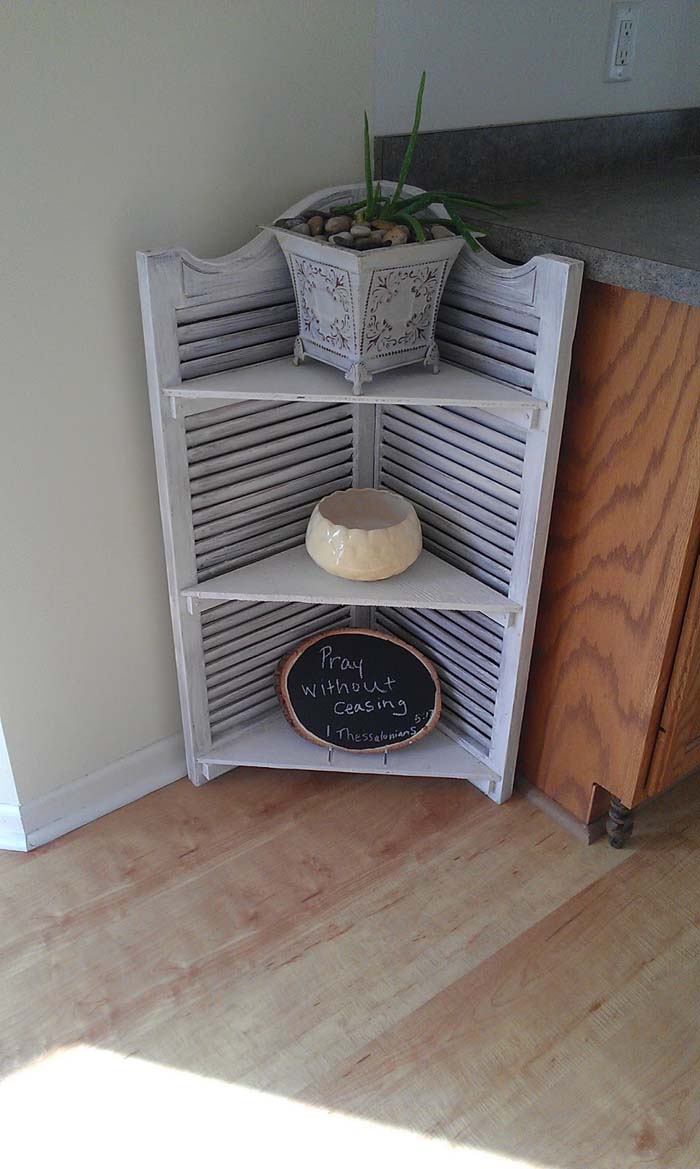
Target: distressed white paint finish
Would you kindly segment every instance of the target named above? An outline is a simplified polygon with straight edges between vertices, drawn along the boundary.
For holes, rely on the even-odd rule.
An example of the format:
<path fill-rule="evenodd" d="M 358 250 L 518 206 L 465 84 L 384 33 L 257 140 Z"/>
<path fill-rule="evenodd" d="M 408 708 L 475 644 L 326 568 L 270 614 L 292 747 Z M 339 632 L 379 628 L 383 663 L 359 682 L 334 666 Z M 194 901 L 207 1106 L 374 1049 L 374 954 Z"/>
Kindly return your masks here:
<path fill-rule="evenodd" d="M 205 672 L 212 733 L 215 739 L 247 725 L 267 711 L 277 707 L 275 672 L 281 657 L 307 638 L 332 628 L 347 627 L 350 622 L 350 611 L 347 606 L 337 605 L 228 601 L 217 604 L 202 615 Z"/>
<path fill-rule="evenodd" d="M 424 550 L 414 564 L 400 575 L 373 582 L 347 580 L 327 573 L 312 561 L 304 547 L 300 546 L 182 590 L 187 598 L 216 601 L 237 600 L 378 606 L 480 611 L 496 616 L 517 613 L 520 605 Z"/>
<path fill-rule="evenodd" d="M 522 606 L 521 612 L 505 631 L 499 657 L 499 676 L 494 713 L 486 757 L 502 779 L 494 798 L 501 802 L 511 795 L 527 682 L 568 383 L 571 349 L 576 321 L 583 268 L 581 262 L 548 256 L 538 257 L 521 266 L 510 266 L 485 254 L 462 256 L 454 267 L 440 317 L 459 325 L 461 332 L 445 342 L 444 330 L 438 329 L 441 346 L 447 346 L 451 358 L 469 368 L 499 375 L 528 388 L 535 398 L 546 403 L 534 420 L 534 428 L 522 435 L 525 441 L 517 505 L 517 525 L 506 577 L 508 595 Z M 508 482 L 503 469 L 494 470 L 493 477 L 502 498 Z M 478 338 L 471 325 L 476 316 L 483 321 Z M 459 562 L 452 547 L 446 546 L 443 554 Z M 470 517 L 469 531 L 475 533 L 474 521 Z M 488 336 L 488 349 L 483 342 L 484 334 Z"/>
<path fill-rule="evenodd" d="M 544 255 L 538 259 L 538 277 L 534 302 L 540 321 L 533 387 L 538 396 L 546 398 L 548 409 L 542 412 L 540 428 L 530 432 L 526 446 L 519 518 L 509 593 L 522 607 L 522 611 L 505 634 L 498 697 L 496 706 L 491 763 L 505 777 L 498 798 L 507 799 L 512 791 L 535 627 L 570 372 L 571 347 L 576 323 L 582 275 L 582 263 Z"/>
<path fill-rule="evenodd" d="M 337 748 L 325 748 L 310 742 L 293 732 L 281 713 L 277 712 L 269 720 L 218 742 L 203 759 L 204 766 L 220 766 L 232 762 L 243 765 L 370 774 L 430 776 L 449 776 L 469 780 L 489 795 L 499 786 L 499 777 L 490 767 L 437 728 L 429 736 L 399 750 L 379 753 L 358 753 Z"/>
<path fill-rule="evenodd" d="M 442 689 L 442 716 L 441 727 L 484 759 L 488 758 L 491 741 L 500 665 L 503 629 L 482 613 L 465 614 L 454 611 L 403 610 L 380 608 L 376 610 L 377 625 L 414 645 L 435 663 Z"/>
<path fill-rule="evenodd" d="M 460 236 L 420 243 L 408 243 L 395 249 L 374 249 L 364 252 L 334 246 L 331 242 L 280 228 L 272 228 L 288 262 L 298 308 L 299 334 L 295 347 L 295 362 L 303 361 L 305 355 L 345 371 L 346 380 L 352 381 L 354 393 L 360 393 L 363 382 L 371 382 L 374 373 L 420 362 L 437 372 L 438 364 L 434 344 L 436 317 L 444 282 L 460 250 L 466 245 Z"/>
<path fill-rule="evenodd" d="M 311 361 L 294 368 L 287 356 L 199 378 L 164 388 L 166 395 L 189 401 L 205 400 L 208 409 L 216 402 L 258 399 L 287 401 L 352 402 L 357 400 L 347 382 L 332 369 Z M 363 403 L 400 403 L 451 404 L 527 413 L 546 404 L 544 400 L 511 385 L 474 371 L 463 371 L 444 361 L 438 374 L 428 376 L 424 369 L 414 366 L 395 371 L 387 371 L 363 388 Z"/>
<path fill-rule="evenodd" d="M 323 762 L 275 716 L 274 675 L 279 638 L 292 639 L 301 627 L 329 628 L 343 605 L 356 623 L 385 626 L 431 647 L 454 717 L 420 744 L 396 753 L 396 774 L 447 774 L 468 778 L 499 803 L 511 793 L 565 400 L 582 264 L 544 256 L 516 268 L 484 253 L 461 252 L 445 289 L 437 333 L 445 362 L 439 377 L 415 368 L 383 374 L 352 407 L 351 425 L 330 408 L 354 401 L 340 374 L 313 363 L 292 367 L 293 296 L 285 261 L 269 233 L 262 233 L 243 250 L 218 260 L 202 261 L 181 250 L 140 256 L 139 263 L 155 440 L 189 775 L 201 783 L 235 763 L 368 771 L 358 757 L 334 754 Z M 321 572 L 303 550 L 304 515 L 314 499 L 350 477 L 355 485 L 384 485 L 407 492 L 422 516 L 426 549 L 415 566 L 389 582 L 346 582 Z M 351 200 L 357 188 L 351 185 L 315 193 L 283 214 Z"/>
<path fill-rule="evenodd" d="M 188 775 L 194 783 L 201 782 L 201 773 L 197 767 L 197 754 L 208 747 L 211 741 L 199 624 L 192 618 L 180 594 L 183 581 L 194 578 L 196 568 L 182 408 L 172 411 L 160 388 L 163 379 L 176 378 L 178 369 L 175 308 L 183 299 L 183 264 L 171 252 L 149 256 L 139 253 L 138 267 L 151 412 L 172 621 Z"/>

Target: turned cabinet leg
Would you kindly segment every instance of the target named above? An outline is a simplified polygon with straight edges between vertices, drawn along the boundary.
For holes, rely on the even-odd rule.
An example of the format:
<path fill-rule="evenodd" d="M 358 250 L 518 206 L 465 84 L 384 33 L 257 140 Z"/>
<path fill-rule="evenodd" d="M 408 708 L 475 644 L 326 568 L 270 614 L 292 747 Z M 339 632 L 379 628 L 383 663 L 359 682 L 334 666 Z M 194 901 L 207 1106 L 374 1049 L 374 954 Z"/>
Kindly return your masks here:
<path fill-rule="evenodd" d="M 606 825 L 607 837 L 612 848 L 623 848 L 632 834 L 634 825 L 634 811 L 625 806 L 617 797 L 612 796 Z"/>

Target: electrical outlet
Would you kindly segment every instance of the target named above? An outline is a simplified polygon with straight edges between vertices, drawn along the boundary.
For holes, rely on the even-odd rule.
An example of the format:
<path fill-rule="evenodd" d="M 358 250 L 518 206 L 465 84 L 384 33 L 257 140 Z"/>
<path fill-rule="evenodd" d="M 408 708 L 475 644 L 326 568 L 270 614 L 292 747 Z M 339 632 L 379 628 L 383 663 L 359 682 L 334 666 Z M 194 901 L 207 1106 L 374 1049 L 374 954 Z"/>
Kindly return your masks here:
<path fill-rule="evenodd" d="M 625 81 L 631 78 L 635 55 L 637 32 L 640 14 L 640 3 L 612 3 L 608 45 L 606 81 Z"/>

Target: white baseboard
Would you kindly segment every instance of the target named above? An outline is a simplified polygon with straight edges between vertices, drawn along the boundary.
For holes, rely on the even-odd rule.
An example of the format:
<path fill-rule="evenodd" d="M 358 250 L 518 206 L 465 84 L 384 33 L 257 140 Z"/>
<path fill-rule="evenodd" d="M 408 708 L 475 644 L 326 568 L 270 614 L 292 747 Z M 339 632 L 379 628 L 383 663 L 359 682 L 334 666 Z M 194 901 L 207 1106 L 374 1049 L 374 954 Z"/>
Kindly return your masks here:
<path fill-rule="evenodd" d="M 21 811 L 19 805 L 0 804 L 0 849 L 16 851 L 27 851 L 26 835 L 21 817 Z"/>
<path fill-rule="evenodd" d="M 187 775 L 182 736 L 175 735 L 154 743 L 88 775 L 16 807 L 12 805 L 0 805 L 0 848 L 27 851 L 42 845 Z"/>

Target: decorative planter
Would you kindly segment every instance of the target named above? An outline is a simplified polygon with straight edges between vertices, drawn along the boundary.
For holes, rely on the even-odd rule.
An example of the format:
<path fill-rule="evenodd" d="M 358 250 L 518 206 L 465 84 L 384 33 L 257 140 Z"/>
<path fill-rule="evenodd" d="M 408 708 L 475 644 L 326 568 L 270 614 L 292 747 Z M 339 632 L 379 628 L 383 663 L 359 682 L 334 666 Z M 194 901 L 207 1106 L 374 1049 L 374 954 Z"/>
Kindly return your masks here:
<path fill-rule="evenodd" d="M 362 384 L 371 381 L 373 373 L 421 361 L 437 373 L 439 368 L 439 355 L 435 340 L 436 317 L 446 278 L 465 242 L 458 236 L 419 243 L 412 243 L 358 252 L 282 228 L 272 227 L 289 266 L 297 304 L 299 331 L 293 359 L 297 365 L 306 355 L 345 371 L 345 378 L 352 382 L 354 392 L 360 394 Z"/>
<path fill-rule="evenodd" d="M 375 581 L 389 578 L 405 571 L 418 557 L 422 549 L 422 530 L 415 509 L 409 501 L 396 493 L 384 489 L 353 488 L 331 493 L 316 505 L 308 523 L 306 534 L 306 548 L 313 560 L 328 573 L 350 580 Z"/>

